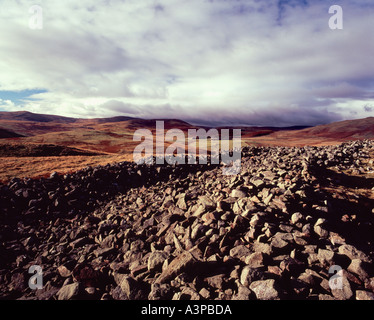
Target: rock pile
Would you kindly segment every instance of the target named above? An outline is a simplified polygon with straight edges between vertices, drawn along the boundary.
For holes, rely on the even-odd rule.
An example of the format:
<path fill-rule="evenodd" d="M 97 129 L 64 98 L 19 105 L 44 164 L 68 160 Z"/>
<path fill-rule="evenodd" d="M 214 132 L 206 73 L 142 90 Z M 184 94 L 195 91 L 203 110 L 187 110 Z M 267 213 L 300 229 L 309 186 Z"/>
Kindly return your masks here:
<path fill-rule="evenodd" d="M 373 170 L 374 141 L 355 141 L 336 146 L 295 148 L 277 147 L 245 147 L 242 152 L 241 173 L 234 176 L 223 176 L 220 166 L 200 165 L 150 166 L 126 163 L 90 168 L 65 176 L 54 174 L 48 179 L 32 180 L 13 179 L 9 184 L 0 186 L 0 298 L 5 299 L 127 299 L 176 299 L 238 300 L 257 299 L 374 299 L 373 246 L 374 242 L 373 179 L 368 176 Z M 43 271 L 43 290 L 30 290 L 28 267 L 39 264 Z M 331 273 L 332 269 L 341 271 L 337 274 Z"/>

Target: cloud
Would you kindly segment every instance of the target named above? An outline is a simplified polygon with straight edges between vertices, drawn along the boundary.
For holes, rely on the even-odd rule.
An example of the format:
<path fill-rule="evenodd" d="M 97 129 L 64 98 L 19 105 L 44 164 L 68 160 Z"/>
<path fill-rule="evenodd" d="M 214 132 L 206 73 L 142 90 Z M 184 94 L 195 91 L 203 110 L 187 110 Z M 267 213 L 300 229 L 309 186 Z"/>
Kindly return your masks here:
<path fill-rule="evenodd" d="M 374 107 L 372 105 L 368 105 L 368 104 L 363 107 L 363 108 L 365 112 L 374 112 Z"/>
<path fill-rule="evenodd" d="M 288 0 L 254 1 L 195 0 L 141 1 L 99 0 L 95 2 L 84 0 L 77 2 L 73 0 L 38 2 L 43 7 L 44 26 L 42 30 L 28 29 L 29 15 L 28 8 L 39 1 L 3 0 L 3 9 L 0 13 L 0 27 L 2 31 L 0 42 L 0 90 L 15 91 L 41 89 L 46 91 L 33 96 L 39 99 L 1 106 L 4 110 L 25 109 L 35 112 L 60 114 L 68 116 L 91 117 L 112 116 L 125 114 L 147 118 L 180 118 L 186 121 L 236 124 L 244 122 L 262 125 L 311 125 L 355 117 L 359 118 L 367 114 L 362 105 L 373 103 L 374 67 L 371 60 L 374 49 L 373 18 L 374 5 L 369 0 L 339 1 L 344 11 L 344 30 L 329 30 L 329 5 L 324 1 Z"/>
<path fill-rule="evenodd" d="M 127 104 L 124 103 L 120 101 L 114 100 L 110 100 L 101 105 L 100 107 L 106 110 L 108 110 L 120 113 L 120 114 L 137 115 L 139 114 L 139 110 L 134 106 Z"/>

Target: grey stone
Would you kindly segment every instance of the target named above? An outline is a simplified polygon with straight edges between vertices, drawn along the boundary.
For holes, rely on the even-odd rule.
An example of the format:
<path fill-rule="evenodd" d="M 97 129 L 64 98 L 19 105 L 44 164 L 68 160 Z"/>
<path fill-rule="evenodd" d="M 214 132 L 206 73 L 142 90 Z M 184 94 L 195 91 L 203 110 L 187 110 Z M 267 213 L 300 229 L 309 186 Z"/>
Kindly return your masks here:
<path fill-rule="evenodd" d="M 341 280 L 341 288 L 332 288 L 331 291 L 334 297 L 338 300 L 348 300 L 352 298 L 354 294 L 352 290 L 351 285 L 348 279 L 346 272 L 345 273 L 343 269 L 342 276 L 336 280 Z"/>
<path fill-rule="evenodd" d="M 354 247 L 354 246 L 346 244 L 344 244 L 340 246 L 338 250 L 340 254 L 346 255 L 348 257 L 352 260 L 355 259 L 359 259 L 364 262 L 371 263 L 372 261 L 372 259 L 363 252 Z"/>
<path fill-rule="evenodd" d="M 232 191 L 230 195 L 231 197 L 238 198 L 243 198 L 247 197 L 247 193 L 245 191 L 237 189 L 236 189 Z"/>
<path fill-rule="evenodd" d="M 222 290 L 224 281 L 225 274 L 221 274 L 217 275 L 206 278 L 206 280 L 209 285 L 210 286 L 217 289 Z"/>
<path fill-rule="evenodd" d="M 150 294 L 149 292 L 148 299 L 151 300 L 170 300 L 172 297 L 172 292 L 171 288 L 169 284 L 159 284 L 154 283 L 153 285 L 152 283 Z"/>
<path fill-rule="evenodd" d="M 252 246 L 252 250 L 256 252 L 260 252 L 265 254 L 270 255 L 272 254 L 272 250 L 271 246 L 267 243 L 263 243 L 255 241 Z"/>
<path fill-rule="evenodd" d="M 359 278 L 363 281 L 369 277 L 368 270 L 369 272 L 370 268 L 369 264 L 366 263 L 359 259 L 353 259 L 348 267 L 348 269 L 347 270 L 359 276 Z"/>
<path fill-rule="evenodd" d="M 230 250 L 230 256 L 234 258 L 241 259 L 243 259 L 244 260 L 251 252 L 247 247 L 243 245 L 240 245 L 235 247 Z"/>
<path fill-rule="evenodd" d="M 210 209 L 214 209 L 216 208 L 216 204 L 210 197 L 206 196 L 200 196 L 199 199 L 199 203 L 203 205 L 205 207 L 203 208 Z"/>
<path fill-rule="evenodd" d="M 251 298 L 252 293 L 250 289 L 249 288 L 245 286 L 239 285 L 238 289 L 238 293 L 234 296 L 232 300 L 250 300 Z"/>
<path fill-rule="evenodd" d="M 254 252 L 245 258 L 245 260 L 244 260 L 246 264 L 253 268 L 263 267 L 264 265 L 265 255 L 261 252 Z"/>
<path fill-rule="evenodd" d="M 185 251 L 176 257 L 167 267 L 157 279 L 154 283 L 163 283 L 173 278 L 180 273 L 190 267 L 192 267 L 198 263 L 199 262 L 190 251 Z"/>
<path fill-rule="evenodd" d="M 334 264 L 334 260 L 335 254 L 333 251 L 325 249 L 318 249 L 317 259 L 320 261 L 322 265 L 326 265 L 329 266 Z"/>
<path fill-rule="evenodd" d="M 77 296 L 79 294 L 80 290 L 80 284 L 77 282 L 75 283 L 63 286 L 58 292 L 57 295 L 58 300 L 70 300 Z"/>
<path fill-rule="evenodd" d="M 274 279 L 269 279 L 267 280 L 263 280 L 255 281 L 251 283 L 249 288 L 253 291 L 256 296 L 257 300 L 278 300 L 280 299 L 278 290 L 277 290 Z"/>
<path fill-rule="evenodd" d="M 259 280 L 263 278 L 263 271 L 259 268 L 253 268 L 250 266 L 245 266 L 242 270 L 240 277 L 240 283 L 244 286 L 249 286 L 249 284 L 256 280 Z"/>
<path fill-rule="evenodd" d="M 162 251 L 156 251 L 151 253 L 148 259 L 147 268 L 148 266 L 148 271 L 162 270 L 161 269 L 164 262 L 168 257 L 169 256 L 166 252 Z"/>
<path fill-rule="evenodd" d="M 133 278 L 130 276 L 126 275 L 124 276 L 123 276 L 120 283 L 120 287 L 122 291 L 126 296 L 130 300 L 140 300 L 145 298 L 141 287 L 139 283 Z"/>

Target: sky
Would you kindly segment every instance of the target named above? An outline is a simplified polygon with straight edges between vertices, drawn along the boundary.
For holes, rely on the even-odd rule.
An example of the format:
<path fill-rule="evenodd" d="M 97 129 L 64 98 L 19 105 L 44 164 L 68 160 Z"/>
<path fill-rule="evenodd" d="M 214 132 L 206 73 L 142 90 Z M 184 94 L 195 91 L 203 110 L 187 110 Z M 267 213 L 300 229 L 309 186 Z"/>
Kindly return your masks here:
<path fill-rule="evenodd" d="M 7 111 L 27 110 L 31 112 L 85 118 L 116 116 L 120 115 L 144 118 L 178 118 L 195 124 L 276 126 L 317 125 L 336 121 L 374 116 L 374 2 L 369 0 L 130 0 L 1 0 L 0 17 L 0 110 Z M 335 13 L 328 13 L 331 5 L 339 5 L 343 11 L 343 29 L 330 29 L 329 22 Z M 35 28 L 36 11 L 29 9 L 36 5 L 42 9 L 42 29 Z"/>

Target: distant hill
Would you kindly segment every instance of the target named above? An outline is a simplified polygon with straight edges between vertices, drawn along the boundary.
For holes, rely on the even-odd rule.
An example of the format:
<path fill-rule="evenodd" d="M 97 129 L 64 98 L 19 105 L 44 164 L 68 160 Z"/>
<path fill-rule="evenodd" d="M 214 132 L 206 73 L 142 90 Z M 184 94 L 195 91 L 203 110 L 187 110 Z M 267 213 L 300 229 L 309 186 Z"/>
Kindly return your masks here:
<path fill-rule="evenodd" d="M 39 114 L 33 113 L 26 111 L 20 111 L 18 112 L 0 112 L 0 120 L 22 121 L 45 122 L 67 123 L 73 123 L 77 121 L 77 119 L 76 118 L 66 117 L 54 115 Z"/>
<path fill-rule="evenodd" d="M 350 139 L 354 140 L 359 139 L 374 139 L 374 117 L 369 117 L 364 119 L 350 120 L 342 121 L 324 125 L 321 125 L 305 129 L 299 131 L 300 134 L 304 134 L 310 136 L 315 136 L 327 138 L 338 139 Z"/>
<path fill-rule="evenodd" d="M 89 119 L 86 121 L 93 121 L 99 123 L 99 124 L 104 123 L 119 122 L 131 120 L 136 118 L 124 116 L 115 116 L 117 117 L 103 118 L 99 118 Z M 83 122 L 86 120 L 84 119 L 80 120 Z"/>
<path fill-rule="evenodd" d="M 249 144 L 257 144 L 267 146 L 272 146 L 276 145 L 285 146 L 323 145 L 332 145 L 347 141 L 354 140 L 374 139 L 374 117 L 364 118 L 366 119 L 347 120 L 298 130 L 284 130 L 271 133 L 265 136 L 260 136 L 250 137 L 245 141 Z"/>
<path fill-rule="evenodd" d="M 148 129 L 154 132 L 157 120 L 164 120 L 164 129 L 178 128 L 185 132 L 192 128 L 202 128 L 208 130 L 208 126 L 194 126 L 180 119 L 144 119 L 125 116 L 119 116 L 104 118 L 95 118 L 89 119 L 66 117 L 53 115 L 37 114 L 25 111 L 17 112 L 0 112 L 0 138 L 4 139 L 8 138 L 25 139 L 29 143 L 46 143 L 57 144 L 72 147 L 79 146 L 85 149 L 115 153 L 128 151 L 132 141 L 133 131 L 142 128 Z M 219 130 L 225 128 L 231 129 L 239 127 L 242 131 L 242 140 L 248 144 L 293 146 L 334 144 L 350 140 L 374 139 L 374 116 L 365 119 L 349 120 L 311 127 L 305 127 L 297 126 L 284 128 L 270 127 L 239 126 L 235 127 L 224 126 L 215 128 Z"/>

